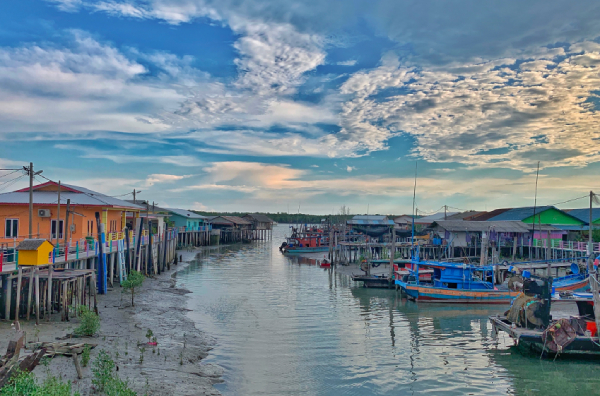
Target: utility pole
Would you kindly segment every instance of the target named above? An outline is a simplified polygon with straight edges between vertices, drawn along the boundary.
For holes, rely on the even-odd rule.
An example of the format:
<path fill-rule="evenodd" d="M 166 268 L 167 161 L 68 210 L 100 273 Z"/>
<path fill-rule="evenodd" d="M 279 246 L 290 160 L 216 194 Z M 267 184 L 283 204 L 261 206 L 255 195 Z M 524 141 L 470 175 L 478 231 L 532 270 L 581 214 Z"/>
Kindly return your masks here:
<path fill-rule="evenodd" d="M 34 171 L 33 164 L 34 163 L 30 162 L 29 171 L 29 224 L 29 239 L 32 239 L 33 221 L 33 187 Z"/>
<path fill-rule="evenodd" d="M 56 234 L 56 243 L 58 246 L 60 238 L 60 232 L 59 234 L 60 228 L 60 208 L 61 200 L 60 196 L 61 190 L 61 183 L 59 179 L 58 184 L 58 200 L 57 211 L 56 230 L 55 228 Z"/>
<path fill-rule="evenodd" d="M 66 214 L 64 234 L 64 245 L 65 249 L 69 249 L 67 244 L 70 240 L 69 236 L 70 232 L 70 227 L 68 222 L 69 218 L 70 206 L 70 199 L 67 199 L 66 208 Z"/>
<path fill-rule="evenodd" d="M 600 296 L 598 293 L 598 282 L 596 269 L 594 267 L 593 241 L 592 230 L 593 218 L 592 207 L 594 199 L 594 193 L 590 190 L 590 207 L 589 211 L 588 240 L 588 267 L 589 279 L 590 287 L 592 291 L 593 300 L 594 304 L 594 312 L 596 324 L 597 327 L 600 326 Z"/>
<path fill-rule="evenodd" d="M 444 220 L 447 220 L 447 205 L 444 205 Z"/>
<path fill-rule="evenodd" d="M 134 204 L 136 204 L 136 191 L 134 188 L 133 192 L 133 196 Z"/>
<path fill-rule="evenodd" d="M 29 229 L 28 236 L 31 240 L 33 236 L 33 184 L 34 176 L 41 174 L 44 170 L 37 171 L 39 172 L 34 172 L 34 167 L 31 161 L 29 167 L 22 167 L 28 173 L 29 177 Z"/>

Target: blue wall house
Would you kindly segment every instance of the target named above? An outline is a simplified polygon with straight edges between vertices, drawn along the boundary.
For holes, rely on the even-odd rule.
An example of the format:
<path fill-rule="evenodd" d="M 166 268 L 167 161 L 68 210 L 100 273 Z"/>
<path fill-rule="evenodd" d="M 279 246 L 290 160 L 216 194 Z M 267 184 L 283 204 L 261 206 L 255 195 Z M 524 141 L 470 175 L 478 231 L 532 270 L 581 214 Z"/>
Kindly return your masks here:
<path fill-rule="evenodd" d="M 205 225 L 206 217 L 186 210 L 180 209 L 164 208 L 164 210 L 168 212 L 170 222 L 174 222 L 174 227 L 187 227 L 188 229 L 197 228 Z"/>

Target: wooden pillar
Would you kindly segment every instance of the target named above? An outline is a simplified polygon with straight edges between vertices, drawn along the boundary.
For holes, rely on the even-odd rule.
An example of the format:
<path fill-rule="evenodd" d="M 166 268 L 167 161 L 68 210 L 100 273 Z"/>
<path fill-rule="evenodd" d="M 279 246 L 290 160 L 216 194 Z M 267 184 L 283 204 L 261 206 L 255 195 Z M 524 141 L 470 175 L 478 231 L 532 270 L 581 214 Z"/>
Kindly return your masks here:
<path fill-rule="evenodd" d="M 10 320 L 12 292 L 12 276 L 8 274 L 5 278 L 5 287 L 4 285 L 5 291 L 5 320 Z"/>
<path fill-rule="evenodd" d="M 39 325 L 40 309 L 40 291 L 39 274 L 36 268 L 35 277 L 35 294 L 36 314 L 36 325 Z"/>
<path fill-rule="evenodd" d="M 53 274 L 53 267 L 51 264 L 48 268 L 47 292 L 46 310 L 47 312 L 47 321 L 50 321 L 50 315 L 52 312 L 52 306 L 51 302 L 52 298 L 52 286 L 53 280 L 52 282 Z"/>

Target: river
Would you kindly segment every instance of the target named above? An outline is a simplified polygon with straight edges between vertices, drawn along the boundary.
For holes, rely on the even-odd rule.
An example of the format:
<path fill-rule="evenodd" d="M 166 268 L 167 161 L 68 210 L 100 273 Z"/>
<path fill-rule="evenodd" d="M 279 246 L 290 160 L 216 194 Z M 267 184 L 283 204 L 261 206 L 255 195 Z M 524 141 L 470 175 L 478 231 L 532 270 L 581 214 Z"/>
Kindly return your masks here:
<path fill-rule="evenodd" d="M 260 241 L 249 244 L 225 246 L 201 252 L 190 266 L 178 274 L 179 283 L 193 292 L 189 301 L 190 315 L 200 329 L 217 339 L 217 345 L 205 361 L 224 367 L 224 383 L 216 386 L 223 395 L 393 395 L 416 394 L 447 395 L 600 395 L 599 363 L 560 358 L 553 362 L 515 349 L 510 338 L 501 332 L 497 340 L 493 339 L 488 317 L 507 308 L 502 306 L 452 306 L 420 304 L 407 301 L 391 290 L 364 289 L 345 276 L 314 266 L 295 263 L 281 254 L 278 248 L 289 229 L 285 224 L 275 227 L 272 241 Z"/>

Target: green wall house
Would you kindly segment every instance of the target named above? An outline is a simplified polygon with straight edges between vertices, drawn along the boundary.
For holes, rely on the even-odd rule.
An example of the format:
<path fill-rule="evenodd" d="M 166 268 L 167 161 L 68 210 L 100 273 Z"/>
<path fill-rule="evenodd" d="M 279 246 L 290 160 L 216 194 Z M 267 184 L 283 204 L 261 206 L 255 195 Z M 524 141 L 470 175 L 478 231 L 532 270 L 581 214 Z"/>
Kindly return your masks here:
<path fill-rule="evenodd" d="M 537 224 L 564 225 L 572 225 L 576 226 L 587 225 L 587 223 L 572 215 L 553 206 L 542 206 L 536 208 L 532 207 L 514 208 L 506 211 L 495 217 L 488 219 L 488 221 L 499 221 L 518 220 L 530 224 L 534 223 Z"/>

